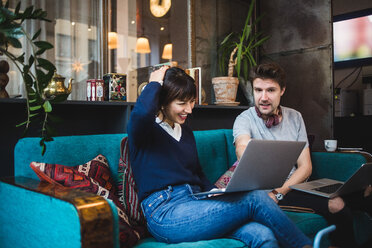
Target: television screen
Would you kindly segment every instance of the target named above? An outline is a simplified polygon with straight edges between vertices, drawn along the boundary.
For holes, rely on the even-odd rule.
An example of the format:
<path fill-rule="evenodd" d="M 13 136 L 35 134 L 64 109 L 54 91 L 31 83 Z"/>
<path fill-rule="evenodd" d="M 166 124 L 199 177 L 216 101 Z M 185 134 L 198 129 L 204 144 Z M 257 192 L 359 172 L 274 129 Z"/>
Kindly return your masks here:
<path fill-rule="evenodd" d="M 336 68 L 349 67 L 353 67 L 372 64 L 372 8 L 367 10 L 346 14 L 334 17 L 333 28 L 334 61 Z"/>

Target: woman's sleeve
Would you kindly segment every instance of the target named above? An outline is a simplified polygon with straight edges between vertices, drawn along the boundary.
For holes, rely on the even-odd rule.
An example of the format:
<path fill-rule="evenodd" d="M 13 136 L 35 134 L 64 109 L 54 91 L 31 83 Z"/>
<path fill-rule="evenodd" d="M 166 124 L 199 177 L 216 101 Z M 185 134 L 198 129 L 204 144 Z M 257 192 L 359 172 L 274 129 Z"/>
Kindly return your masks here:
<path fill-rule="evenodd" d="M 141 142 L 146 139 L 148 133 L 151 132 L 155 122 L 157 108 L 159 100 L 159 96 L 161 88 L 160 84 L 156 82 L 150 82 L 144 89 L 138 99 L 131 113 L 129 121 L 127 128 L 128 137 L 130 141 L 137 144 Z"/>

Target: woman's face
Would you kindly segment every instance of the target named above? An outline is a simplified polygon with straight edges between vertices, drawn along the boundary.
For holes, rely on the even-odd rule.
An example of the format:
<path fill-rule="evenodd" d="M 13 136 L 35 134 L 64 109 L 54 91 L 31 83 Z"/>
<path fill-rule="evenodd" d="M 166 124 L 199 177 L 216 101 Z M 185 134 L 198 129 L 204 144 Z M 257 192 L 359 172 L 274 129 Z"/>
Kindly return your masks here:
<path fill-rule="evenodd" d="M 177 100 L 172 101 L 170 104 L 165 107 L 165 113 L 166 115 L 164 121 L 168 123 L 171 127 L 174 127 L 174 123 L 182 124 L 184 123 L 186 119 L 188 114 L 191 114 L 195 104 L 195 99 L 185 100 L 175 99 Z"/>

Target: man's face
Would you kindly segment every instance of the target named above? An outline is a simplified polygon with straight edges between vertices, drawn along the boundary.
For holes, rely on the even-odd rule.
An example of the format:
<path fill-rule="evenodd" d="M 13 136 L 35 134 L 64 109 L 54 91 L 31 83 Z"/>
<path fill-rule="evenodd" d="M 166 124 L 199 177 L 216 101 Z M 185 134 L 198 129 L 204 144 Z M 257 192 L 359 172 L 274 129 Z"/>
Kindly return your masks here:
<path fill-rule="evenodd" d="M 255 102 L 255 106 L 258 108 L 264 119 L 268 116 L 273 114 L 277 114 L 277 110 L 280 103 L 281 96 L 284 94 L 285 88 L 281 89 L 279 85 L 276 81 L 270 79 L 266 79 L 256 78 L 253 82 L 253 91 Z"/>

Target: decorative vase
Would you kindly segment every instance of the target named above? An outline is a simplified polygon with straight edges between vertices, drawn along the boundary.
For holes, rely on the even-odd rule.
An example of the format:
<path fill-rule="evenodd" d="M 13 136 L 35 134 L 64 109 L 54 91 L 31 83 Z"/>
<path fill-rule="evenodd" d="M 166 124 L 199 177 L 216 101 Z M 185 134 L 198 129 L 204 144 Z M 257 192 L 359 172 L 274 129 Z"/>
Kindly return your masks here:
<path fill-rule="evenodd" d="M 238 78 L 234 77 L 216 77 L 212 78 L 212 83 L 216 100 L 216 104 L 225 105 L 237 105 L 240 103 L 235 102 L 239 82 Z"/>

